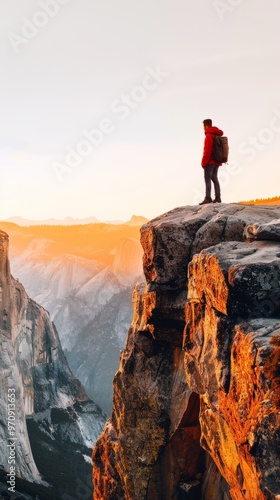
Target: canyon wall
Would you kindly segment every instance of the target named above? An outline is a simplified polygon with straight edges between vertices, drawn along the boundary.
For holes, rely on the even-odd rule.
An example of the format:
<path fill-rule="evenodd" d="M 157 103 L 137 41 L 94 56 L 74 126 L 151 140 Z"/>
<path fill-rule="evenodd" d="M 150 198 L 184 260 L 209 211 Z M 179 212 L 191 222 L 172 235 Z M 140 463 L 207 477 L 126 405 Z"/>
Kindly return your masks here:
<path fill-rule="evenodd" d="M 19 488 L 17 492 L 39 492 L 33 485 L 39 485 L 42 498 L 61 499 L 71 483 L 72 491 L 77 470 L 86 471 L 89 467 L 91 449 L 102 429 L 105 420 L 100 409 L 89 399 L 81 383 L 73 376 L 62 350 L 57 332 L 46 310 L 29 298 L 20 282 L 11 276 L 8 252 L 8 235 L 0 230 L 0 392 L 0 470 L 1 494 L 5 489 L 11 465 L 15 465 L 16 484 Z M 13 452 L 11 457 L 11 447 L 14 443 Z M 74 458 L 69 459 L 71 451 Z"/>
<path fill-rule="evenodd" d="M 146 282 L 136 285 L 133 295 L 134 317 L 114 380 L 114 409 L 93 451 L 95 500 L 170 500 L 174 499 L 239 500 L 280 499 L 280 386 L 280 207 L 217 204 L 178 208 L 159 217 L 144 225 L 141 230 L 141 241 L 144 251 L 143 263 Z"/>

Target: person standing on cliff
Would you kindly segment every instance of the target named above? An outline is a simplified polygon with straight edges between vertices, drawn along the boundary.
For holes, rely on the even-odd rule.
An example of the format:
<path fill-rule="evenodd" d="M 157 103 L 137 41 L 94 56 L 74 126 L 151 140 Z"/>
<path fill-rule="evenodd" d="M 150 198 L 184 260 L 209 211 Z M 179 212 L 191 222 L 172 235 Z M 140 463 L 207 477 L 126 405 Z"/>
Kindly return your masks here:
<path fill-rule="evenodd" d="M 223 131 L 216 127 L 212 125 L 212 119 L 204 119 L 203 123 L 205 135 L 203 155 L 201 165 L 204 170 L 205 189 L 206 191 L 205 195 L 205 199 L 199 204 L 201 205 L 211 203 L 221 203 L 221 196 L 220 185 L 218 179 L 218 169 L 221 164 L 217 164 L 212 157 L 212 152 L 214 135 L 223 135 Z M 212 201 L 211 194 L 211 180 L 214 185 L 215 198 Z"/>

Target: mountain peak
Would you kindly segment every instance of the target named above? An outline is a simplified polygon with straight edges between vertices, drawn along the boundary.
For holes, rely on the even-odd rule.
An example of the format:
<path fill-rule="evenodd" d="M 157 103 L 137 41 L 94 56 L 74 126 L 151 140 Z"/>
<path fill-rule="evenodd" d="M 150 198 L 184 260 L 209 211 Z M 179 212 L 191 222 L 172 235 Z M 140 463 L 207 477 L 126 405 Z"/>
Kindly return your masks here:
<path fill-rule="evenodd" d="M 131 219 L 126 223 L 127 225 L 136 226 L 140 226 L 148 222 L 148 219 L 147 219 L 143 216 L 132 215 Z"/>

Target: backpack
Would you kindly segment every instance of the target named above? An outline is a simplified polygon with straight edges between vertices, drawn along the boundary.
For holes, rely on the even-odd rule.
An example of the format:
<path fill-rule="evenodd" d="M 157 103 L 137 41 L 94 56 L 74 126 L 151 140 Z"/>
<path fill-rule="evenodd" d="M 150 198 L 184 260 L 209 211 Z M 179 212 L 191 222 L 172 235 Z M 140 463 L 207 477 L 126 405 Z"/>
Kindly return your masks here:
<path fill-rule="evenodd" d="M 214 135 L 213 140 L 213 145 L 211 157 L 215 162 L 220 163 L 227 163 L 228 161 L 228 153 L 229 151 L 228 138 L 224 136 Z"/>

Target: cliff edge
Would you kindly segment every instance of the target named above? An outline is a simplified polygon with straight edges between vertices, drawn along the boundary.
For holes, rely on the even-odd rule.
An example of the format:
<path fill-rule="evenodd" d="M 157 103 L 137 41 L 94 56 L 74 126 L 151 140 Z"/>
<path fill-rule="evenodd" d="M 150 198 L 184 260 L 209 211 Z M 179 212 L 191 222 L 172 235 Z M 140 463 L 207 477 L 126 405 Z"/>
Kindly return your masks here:
<path fill-rule="evenodd" d="M 136 285 L 133 296 L 134 317 L 114 380 L 114 410 L 93 450 L 95 500 L 170 500 L 174 499 L 239 500 L 280 499 L 280 385 L 280 206 L 255 206 L 236 204 L 180 207 L 141 226 L 141 241 L 144 251 L 143 263 L 146 282 Z"/>

